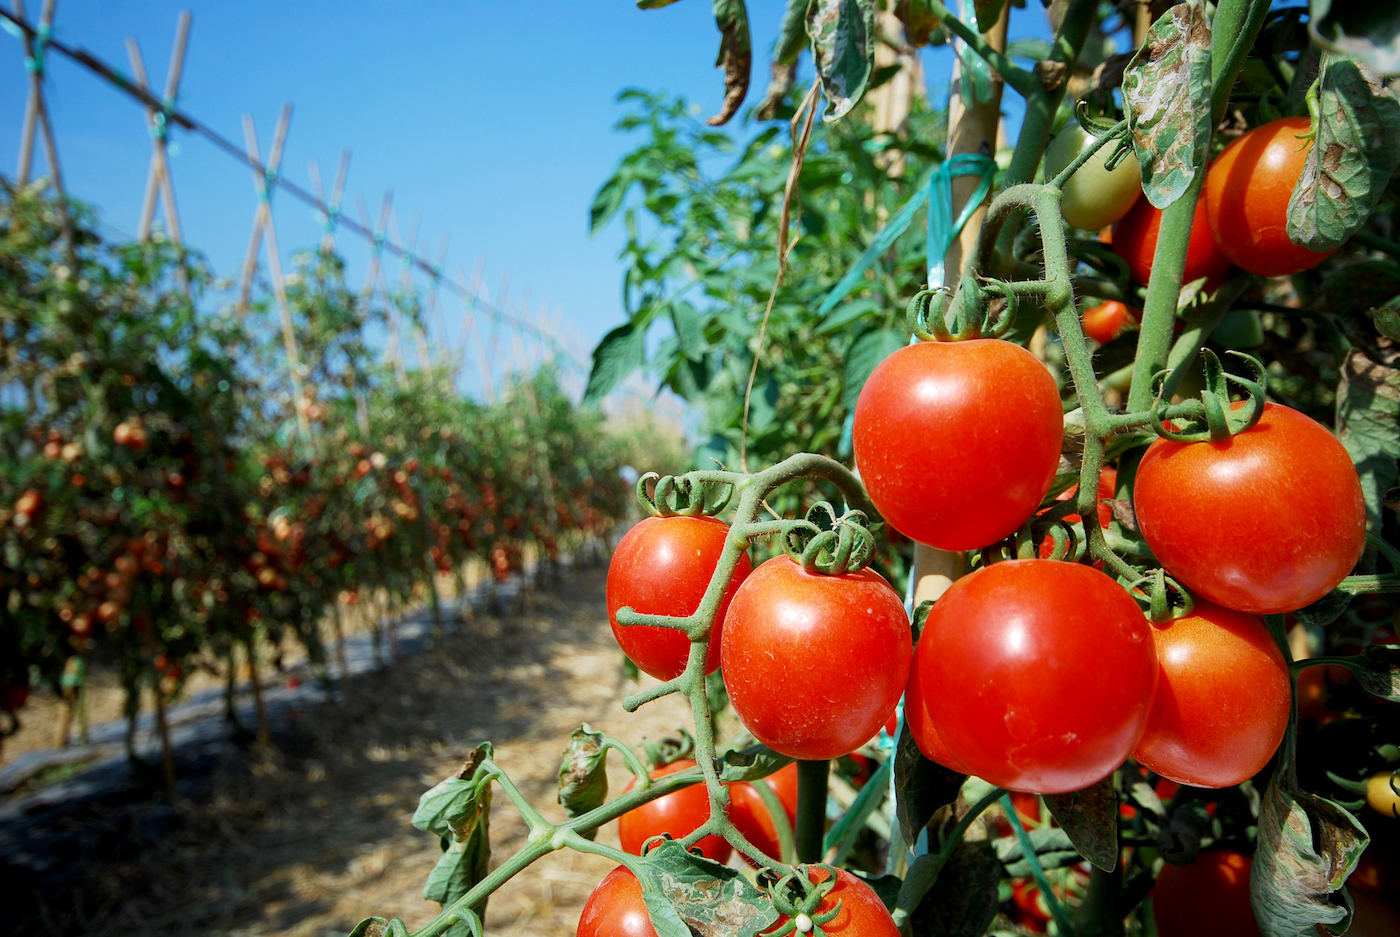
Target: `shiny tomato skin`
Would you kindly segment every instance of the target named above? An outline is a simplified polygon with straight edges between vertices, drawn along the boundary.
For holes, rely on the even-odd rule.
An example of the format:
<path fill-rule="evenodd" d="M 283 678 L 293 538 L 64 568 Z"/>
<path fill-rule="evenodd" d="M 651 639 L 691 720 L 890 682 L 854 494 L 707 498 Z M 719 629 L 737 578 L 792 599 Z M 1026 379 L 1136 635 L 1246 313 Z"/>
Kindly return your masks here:
<path fill-rule="evenodd" d="M 947 749 L 972 773 L 1000 787 L 1036 793 L 1062 793 L 1081 789 L 1107 776 L 1127 758 L 1144 730 L 1156 686 L 1158 666 L 1147 620 L 1130 595 L 1103 573 L 1081 564 L 1035 560 L 999 562 L 957 580 L 931 609 L 916 652 L 921 675 L 923 704 Z"/>
<path fill-rule="evenodd" d="M 843 869 L 837 869 L 837 880 L 835 885 L 824 897 L 814 912 L 814 916 L 829 912 L 840 903 L 836 916 L 829 922 L 821 925 L 823 932 L 834 937 L 899 937 L 899 931 L 881 899 L 865 882 Z M 818 883 L 825 882 L 828 874 L 823 868 L 808 868 L 809 880 Z M 781 915 L 778 921 L 765 934 L 779 930 L 789 919 Z"/>
<path fill-rule="evenodd" d="M 1141 198 L 1113 228 L 1111 245 L 1113 250 L 1127 262 L 1132 280 L 1140 284 L 1146 284 L 1150 278 L 1162 215 L 1146 198 Z M 1199 199 L 1195 211 L 1183 276 L 1184 285 L 1202 277 L 1214 280 L 1231 270 L 1234 264 L 1219 248 L 1207 222 L 1204 199 Z"/>
<path fill-rule="evenodd" d="M 765 803 L 752 786 L 757 783 L 767 783 L 782 804 L 789 823 L 789 829 L 795 829 L 797 794 L 797 767 L 795 761 L 760 781 L 735 783 L 730 786 L 731 801 L 728 815 L 738 830 L 752 844 L 772 858 L 781 859 L 781 847 L 775 822 Z"/>
<path fill-rule="evenodd" d="M 1202 197 L 1208 223 L 1221 252 L 1246 271 L 1263 276 L 1284 276 L 1307 270 L 1329 257 L 1333 251 L 1319 253 L 1295 244 L 1287 235 L 1288 205 L 1313 143 L 1303 138 L 1309 133 L 1309 117 L 1279 119 L 1245 132 L 1225 148 L 1209 168 Z"/>
<path fill-rule="evenodd" d="M 1275 614 L 1299 609 L 1321 598 L 1350 573 L 1365 547 L 1366 514 L 1360 482 L 1347 450 L 1328 430 L 1300 412 L 1268 402 L 1258 424 L 1224 442 L 1179 443 L 1163 439 L 1154 441 L 1141 460 L 1135 480 L 1134 505 L 1141 533 L 1164 568 L 1189 589 L 1219 606 L 1255 614 Z"/>
<path fill-rule="evenodd" d="M 1140 165 L 1135 155 L 1130 154 L 1110 172 L 1104 165 L 1117 148 L 1111 144 L 1102 147 L 1067 180 L 1062 189 L 1061 213 L 1067 223 L 1081 229 L 1097 231 L 1119 220 L 1142 196 Z M 1048 181 L 1059 175 L 1075 158 L 1095 141 L 1076 121 L 1072 121 L 1050 142 L 1045 155 L 1045 176 Z"/>
<path fill-rule="evenodd" d="M 1366 797 L 1368 805 L 1376 812 L 1391 819 L 1400 819 L 1400 778 L 1390 772 L 1383 772 L 1374 775 L 1368 779 Z"/>
<path fill-rule="evenodd" d="M 1143 766 L 1172 781 L 1204 788 L 1232 787 L 1256 775 L 1271 758 L 1286 730 L 1290 708 L 1290 682 L 1284 657 L 1260 619 L 1197 599 L 1191 614 L 1153 627 L 1153 637 L 1161 669 L 1157 690 L 1145 733 L 1133 754 Z"/>
<path fill-rule="evenodd" d="M 643 847 L 653 837 L 667 832 L 675 839 L 680 839 L 694 831 L 710 818 L 709 792 L 702 782 L 654 799 L 624 814 L 619 818 L 619 838 L 623 851 L 641 856 Z M 721 837 L 709 834 L 696 844 L 704 856 L 720 863 L 726 862 L 732 851 L 730 844 Z M 655 779 L 695 766 L 697 762 L 682 758 L 649 773 Z M 624 792 L 630 791 L 636 782 L 630 782 Z"/>
<path fill-rule="evenodd" d="M 902 599 L 876 572 L 868 569 L 837 575 L 811 574 L 784 554 L 762 563 L 739 588 L 726 617 L 720 657 L 733 710 L 756 739 L 784 755 L 805 760 L 829 759 L 853 751 L 873 737 L 895 709 L 907 680 L 912 654 L 912 638 Z"/>
<path fill-rule="evenodd" d="M 948 748 L 941 738 L 929 712 L 928 701 L 932 694 L 925 692 L 923 673 L 927 666 L 922 663 L 926 657 L 916 648 L 911 665 L 909 679 L 905 692 L 905 719 L 915 743 L 924 756 L 947 769 L 964 774 L 971 773 Z"/>
<path fill-rule="evenodd" d="M 1250 901 L 1250 882 L 1251 858 L 1237 852 L 1213 850 L 1200 853 L 1195 861 L 1185 866 L 1163 865 L 1152 894 L 1154 920 L 1159 937 L 1259 937 L 1258 925 Z"/>
<path fill-rule="evenodd" d="M 1124 303 L 1112 299 L 1085 310 L 1080 317 L 1084 333 L 1101 345 L 1107 344 L 1121 332 L 1124 326 L 1137 320 Z"/>
<path fill-rule="evenodd" d="M 624 866 L 619 866 L 600 881 L 588 898 L 582 910 L 576 933 L 578 937 L 657 937 L 644 902 L 641 886 L 632 872 Z"/>
<path fill-rule="evenodd" d="M 874 370 L 861 392 L 854 412 L 853 441 L 856 462 L 873 503 L 896 530 L 919 542 L 947 551 L 984 547 L 1011 534 L 1030 516 L 1050 487 L 1059 461 L 1064 421 L 1059 394 L 1046 368 L 1025 349 L 1006 341 L 989 339 L 957 342 L 922 342 L 897 350 Z"/>
<path fill-rule="evenodd" d="M 730 527 L 711 517 L 647 517 L 631 528 L 619 543 L 610 562 L 607 581 L 607 606 L 614 636 L 626 654 L 643 671 L 663 681 L 682 674 L 692 645 L 684 632 L 649 626 L 619 626 L 616 617 L 618 610 L 627 606 L 640 613 L 683 617 L 695 613 L 719 561 Z M 719 609 L 706 660 L 706 673 L 713 673 L 719 663 L 719 632 L 729 600 L 753 567 L 747 555 L 741 557 Z"/>

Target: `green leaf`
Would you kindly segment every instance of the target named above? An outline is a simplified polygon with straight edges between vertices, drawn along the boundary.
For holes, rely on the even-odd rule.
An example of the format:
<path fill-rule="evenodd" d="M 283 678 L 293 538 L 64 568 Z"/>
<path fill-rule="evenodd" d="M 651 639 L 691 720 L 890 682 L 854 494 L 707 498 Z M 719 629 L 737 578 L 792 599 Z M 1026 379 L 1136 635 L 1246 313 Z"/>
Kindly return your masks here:
<path fill-rule="evenodd" d="M 1353 55 L 1363 60 L 1374 69 L 1386 76 L 1400 75 L 1400 9 L 1393 4 L 1376 0 L 1310 0 L 1308 30 L 1313 40 L 1321 47 L 1339 53 Z"/>
<path fill-rule="evenodd" d="M 1400 313 L 1393 303 L 1377 307 L 1373 312 L 1373 320 L 1377 330 L 1381 334 L 1395 342 L 1400 342 Z"/>
<path fill-rule="evenodd" d="M 811 42 L 817 74 L 828 100 L 828 107 L 822 119 L 826 122 L 833 122 L 844 116 L 859 102 L 870 79 L 874 61 L 875 26 L 872 0 L 813 0 L 807 14 L 806 29 Z"/>
<path fill-rule="evenodd" d="M 790 757 L 776 752 L 761 744 L 757 744 L 741 750 L 725 752 L 722 757 L 723 765 L 720 771 L 720 780 L 725 783 L 756 780 L 768 777 L 794 760 Z"/>
<path fill-rule="evenodd" d="M 999 910 L 998 883 L 1003 876 L 1002 866 L 992 846 L 986 841 L 963 840 L 953 851 L 934 884 L 925 894 L 912 916 L 912 932 L 923 937 L 979 937 L 984 934 Z"/>
<path fill-rule="evenodd" d="M 1044 795 L 1044 800 L 1049 810 L 1081 855 L 1105 871 L 1112 871 L 1116 866 L 1119 854 L 1118 837 L 1118 799 L 1111 775 L 1096 784 L 1082 790 L 1068 793 Z"/>
<path fill-rule="evenodd" d="M 754 937 L 775 922 L 778 916 L 768 898 L 736 870 L 688 852 L 676 841 L 663 841 L 649 851 L 643 864 L 664 894 L 667 904 L 692 931 L 702 937 Z M 642 891 L 655 927 L 658 920 L 645 885 Z M 657 927 L 658 937 L 668 937 Z"/>
<path fill-rule="evenodd" d="M 1390 645 L 1370 645 L 1362 650 L 1361 657 L 1363 669 L 1357 671 L 1357 678 L 1362 687 L 1371 693 L 1393 702 L 1400 702 L 1400 646 Z"/>
<path fill-rule="evenodd" d="M 634 180 L 630 172 L 621 170 L 606 181 L 599 189 L 590 208 L 590 234 L 596 233 L 609 222 L 621 207 L 628 188 Z"/>
<path fill-rule="evenodd" d="M 1008 0 L 974 0 L 974 8 L 978 30 L 983 33 L 989 32 L 996 24 L 1007 1 Z"/>
<path fill-rule="evenodd" d="M 748 16 L 744 0 L 712 0 L 714 15 L 722 37 L 717 65 L 725 71 L 725 96 L 720 112 L 706 121 L 711 127 L 726 124 L 738 110 L 746 97 L 751 78 L 752 50 Z"/>
<path fill-rule="evenodd" d="M 814 331 L 814 335 L 823 335 L 838 331 L 872 314 L 883 310 L 882 304 L 869 297 L 861 297 L 847 303 L 838 311 L 823 321 Z"/>
<path fill-rule="evenodd" d="M 350 933 L 348 937 L 408 937 L 408 932 L 405 924 L 401 919 L 395 918 L 387 920 L 379 917 L 371 917 L 360 921 Z"/>
<path fill-rule="evenodd" d="M 795 63 L 808 39 L 805 27 L 807 13 L 812 0 L 787 0 L 780 26 L 779 35 L 774 47 L 773 58 L 774 63 L 787 65 Z"/>
<path fill-rule="evenodd" d="M 631 372 L 644 364 L 645 336 L 646 326 L 639 326 L 634 322 L 629 322 L 610 331 L 600 342 L 593 352 L 593 363 L 584 397 L 584 404 L 596 404 L 627 377 Z"/>
<path fill-rule="evenodd" d="M 1367 511 L 1368 526 L 1377 532 L 1381 529 L 1384 495 L 1400 478 L 1396 463 L 1400 456 L 1400 347 L 1388 339 L 1381 339 L 1374 347 L 1355 343 L 1345 352 L 1337 394 L 1337 435 L 1351 456 L 1360 478 Z"/>
<path fill-rule="evenodd" d="M 779 387 L 776 381 L 770 377 L 762 384 L 755 387 L 750 397 L 750 405 L 748 425 L 751 431 L 758 431 L 771 426 L 776 418 Z"/>
<path fill-rule="evenodd" d="M 1152 205 L 1163 210 L 1183 194 L 1198 172 L 1204 167 L 1212 134 L 1210 56 L 1211 32 L 1201 0 L 1190 0 L 1173 6 L 1151 26 L 1145 41 L 1124 72 L 1122 90 L 1135 153 L 1141 165 L 1144 193 Z"/>
<path fill-rule="evenodd" d="M 637 0 L 637 6 L 641 9 L 660 9 L 680 1 L 678 0 Z"/>
<path fill-rule="evenodd" d="M 919 835 L 938 809 L 954 801 L 967 776 L 947 769 L 925 757 L 919 750 L 906 721 L 902 727 L 894 755 L 896 812 L 904 842 L 910 844 L 917 842 Z"/>
<path fill-rule="evenodd" d="M 591 730 L 585 723 L 572 733 L 558 771 L 558 802 L 563 805 L 567 816 L 571 818 L 579 816 L 602 805 L 608 794 L 608 781 L 606 771 L 606 750 L 603 745 L 606 736 Z M 596 829 L 583 834 L 591 839 L 596 835 Z"/>
<path fill-rule="evenodd" d="M 1287 233 L 1292 242 L 1319 252 L 1337 247 L 1362 228 L 1400 162 L 1400 101 L 1384 86 L 1383 79 L 1368 67 L 1344 56 L 1328 53 L 1323 55 L 1317 88 L 1318 105 L 1311 127 L 1316 137 L 1307 153 L 1303 171 L 1289 201 Z"/>
<path fill-rule="evenodd" d="M 701 315 L 690 302 L 680 300 L 670 304 L 669 310 L 681 351 L 691 361 L 700 361 L 709 348 L 705 338 Z"/>
<path fill-rule="evenodd" d="M 1350 925 L 1352 908 L 1343 884 L 1354 869 L 1370 838 L 1356 818 L 1335 803 L 1296 788 L 1287 768 L 1278 769 L 1263 798 L 1258 824 L 1257 849 L 1251 873 L 1251 899 L 1262 937 L 1314 937 L 1317 924 L 1339 935 Z"/>
<path fill-rule="evenodd" d="M 483 763 L 492 756 L 492 746 L 488 741 L 478 746 L 456 775 L 439 783 L 422 795 L 411 821 L 414 827 L 444 838 L 462 840 L 470 836 L 476 825 L 485 815 L 490 803 L 489 778 L 485 773 Z"/>
<path fill-rule="evenodd" d="M 1351 594 L 1338 590 L 1332 590 L 1310 605 L 1293 612 L 1294 617 L 1305 626 L 1326 627 L 1342 615 L 1348 608 L 1352 598 Z"/>
<path fill-rule="evenodd" d="M 904 346 L 908 339 L 905 332 L 881 327 L 867 327 L 856 334 L 846 358 L 843 387 L 845 406 L 849 409 L 853 408 L 865 383 L 875 368 L 891 354 Z"/>

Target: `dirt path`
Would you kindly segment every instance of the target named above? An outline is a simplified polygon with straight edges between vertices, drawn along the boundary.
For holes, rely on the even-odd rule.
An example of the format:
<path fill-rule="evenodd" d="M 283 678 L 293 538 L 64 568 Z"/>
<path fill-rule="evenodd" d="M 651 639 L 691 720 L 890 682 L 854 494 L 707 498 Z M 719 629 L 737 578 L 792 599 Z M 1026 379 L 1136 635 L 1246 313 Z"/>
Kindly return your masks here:
<path fill-rule="evenodd" d="M 582 721 L 631 742 L 665 736 L 690 720 L 683 701 L 667 698 L 629 716 L 620 701 L 637 686 L 626 680 L 604 614 L 603 569 L 567 572 L 560 583 L 535 590 L 520 613 L 503 618 L 479 617 L 466 634 L 449 637 L 441 647 L 383 673 L 358 678 L 346 688 L 347 703 L 303 709 L 275 755 L 238 754 L 209 767 L 192 795 L 173 807 L 140 795 L 85 805 L 54 822 L 77 834 L 60 871 L 34 880 L 0 863 L 0 931 L 61 934 L 235 934 L 344 935 L 365 915 L 402 916 L 411 929 L 424 924 L 438 908 L 421 897 L 422 885 L 440 850 L 435 839 L 410 827 L 409 818 L 422 791 L 456 769 L 465 753 L 483 738 L 494 742 L 498 760 L 545 816 L 563 816 L 555 801 L 555 774 L 566 735 Z M 601 858 L 566 852 L 547 857 L 493 895 L 488 908 L 487 932 L 498 935 L 572 935 L 583 900 L 611 865 Z M 497 862 L 522 844 L 526 830 L 503 797 L 498 797 L 491 821 L 493 857 Z M 610 776 L 616 791 L 626 782 L 626 772 L 612 764 Z M 616 823 L 601 830 L 600 841 L 617 843 Z"/>

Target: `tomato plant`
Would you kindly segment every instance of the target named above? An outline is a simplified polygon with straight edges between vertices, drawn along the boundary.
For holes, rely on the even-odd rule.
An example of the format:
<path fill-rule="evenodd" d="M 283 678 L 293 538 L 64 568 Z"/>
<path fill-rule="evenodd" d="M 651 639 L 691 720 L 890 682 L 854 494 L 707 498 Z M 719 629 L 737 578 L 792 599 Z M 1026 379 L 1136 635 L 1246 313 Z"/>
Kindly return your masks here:
<path fill-rule="evenodd" d="M 1106 169 L 1106 162 L 1112 154 L 1113 148 L 1101 148 L 1073 173 L 1062 189 L 1061 213 L 1067 223 L 1075 227 L 1095 231 L 1118 222 L 1136 203 L 1142 194 L 1140 165 L 1135 155 L 1130 153 L 1112 170 Z M 1050 143 L 1045 152 L 1045 173 L 1047 177 L 1057 176 L 1095 141 L 1077 122 L 1070 122 Z"/>
<path fill-rule="evenodd" d="M 1276 643 L 1259 619 L 1199 600 L 1190 614 L 1153 626 L 1152 632 L 1161 671 L 1146 729 L 1133 754 L 1143 766 L 1165 778 L 1198 787 L 1221 788 L 1237 785 L 1261 771 L 1276 751 L 1288 724 L 1291 693 L 1287 665 Z"/>
<path fill-rule="evenodd" d="M 776 822 L 768 807 L 748 781 L 730 785 L 731 802 L 729 815 L 736 828 L 754 845 L 769 856 L 781 857 L 781 848 Z M 769 776 L 753 783 L 767 783 L 780 802 L 790 827 L 794 829 L 796 822 L 797 792 L 797 765 L 792 763 Z"/>
<path fill-rule="evenodd" d="M 1146 284 L 1150 279 L 1163 213 L 1144 198 L 1140 200 L 1113 226 L 1111 244 L 1113 251 L 1127 263 L 1130 276 L 1135 283 Z M 1197 279 L 1218 280 L 1233 267 L 1233 262 L 1224 254 L 1211 233 L 1207 223 L 1205 201 L 1199 201 L 1197 205 L 1190 233 L 1182 281 L 1188 283 Z"/>
<path fill-rule="evenodd" d="M 1157 662 L 1148 625 L 1134 600 L 1106 575 L 1081 565 L 1037 560 L 1000 562 L 958 580 L 930 611 L 915 654 L 919 699 L 910 706 L 925 706 L 939 738 L 953 755 L 972 772 L 1002 787 L 1039 793 L 1059 793 L 1083 788 L 1103 778 L 1124 760 L 1143 734 L 1157 682 Z M 931 758 L 936 748 L 926 735 L 920 746 Z"/>
<path fill-rule="evenodd" d="M 619 836 L 623 851 L 640 856 L 651 839 L 666 833 L 677 840 L 694 831 L 708 820 L 710 813 L 709 794 L 703 785 L 695 785 L 661 796 L 622 815 L 619 820 Z M 726 862 L 732 851 L 730 844 L 723 838 L 711 835 L 704 837 L 697 845 L 703 855 L 718 862 Z M 697 765 L 693 760 L 680 759 L 650 772 L 654 780 Z M 631 790 L 636 782 L 631 782 L 625 790 Z"/>
<path fill-rule="evenodd" d="M 1178 442 L 1160 438 L 1149 446 L 1138 468 L 1133 502 L 1142 534 L 1163 566 L 1184 584 L 1219 606 L 1257 614 L 1282 613 L 1307 606 L 1333 589 L 1354 568 L 1365 544 L 1366 510 L 1360 483 L 1349 454 L 1330 432 L 1306 416 L 1282 405 L 1267 402 L 1257 424 L 1223 442 Z"/>
<path fill-rule="evenodd" d="M 1251 858 L 1237 852 L 1222 850 L 1203 851 L 1192 863 L 1183 866 L 1164 864 L 1152 893 L 1153 917 L 1159 937 L 1256 937 L 1260 930 L 1250 902 L 1250 882 Z"/>
<path fill-rule="evenodd" d="M 577 930 L 577 937 L 657 937 L 643 899 L 642 886 L 631 871 L 624 866 L 619 866 L 602 879 L 590 894 L 582 910 Z"/>
<path fill-rule="evenodd" d="M 830 575 L 811 573 L 785 555 L 761 563 L 739 589 L 729 607 L 722 636 L 722 665 L 733 709 L 754 737 L 782 754 L 805 760 L 832 758 L 854 750 L 877 734 L 897 705 L 909 671 L 912 642 L 902 600 L 882 577 L 870 570 Z"/>
<path fill-rule="evenodd" d="M 1012 533 L 1033 513 L 1052 483 L 1059 458 L 1063 421 L 1058 392 L 1045 367 L 1023 348 L 1005 341 L 989 339 L 958 342 L 921 342 L 894 352 L 874 370 L 861 393 L 854 412 L 853 437 L 855 459 L 872 501 L 891 525 L 915 541 L 949 551 L 983 547 Z"/>
<path fill-rule="evenodd" d="M 608 570 L 607 601 L 613 632 L 624 652 L 643 671 L 662 680 L 675 678 L 683 671 L 692 644 L 683 632 L 646 625 L 620 626 L 616 617 L 618 609 L 630 606 L 635 612 L 683 617 L 695 613 L 724 548 L 729 529 L 723 522 L 708 516 L 647 517 L 627 532 L 615 550 Z M 723 612 L 752 568 L 749 557 L 743 556 L 725 592 L 706 663 L 707 674 L 718 668 Z"/>
<path fill-rule="evenodd" d="M 1221 252 L 1235 264 L 1252 273 L 1263 276 L 1287 276 L 1314 267 L 1334 252 L 1317 252 L 1294 243 L 1287 234 L 1289 201 L 1308 160 L 1310 123 L 1306 117 L 1278 119 L 1248 131 L 1232 141 L 1216 159 L 1207 174 L 1203 198 L 1209 227 Z"/>

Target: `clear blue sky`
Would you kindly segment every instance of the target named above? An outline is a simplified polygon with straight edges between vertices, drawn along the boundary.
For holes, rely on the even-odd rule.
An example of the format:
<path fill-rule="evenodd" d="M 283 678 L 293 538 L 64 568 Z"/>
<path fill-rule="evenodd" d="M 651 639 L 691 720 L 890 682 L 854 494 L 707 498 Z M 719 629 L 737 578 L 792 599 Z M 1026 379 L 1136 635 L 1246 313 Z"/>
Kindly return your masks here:
<path fill-rule="evenodd" d="M 693 0 L 650 12 L 622 0 L 518 0 L 506 3 L 235 2 L 220 0 L 59 0 L 57 36 L 127 71 L 126 36 L 137 37 L 154 84 L 163 86 L 178 13 L 189 8 L 194 16 L 179 106 L 241 144 L 243 113 L 253 113 L 265 152 L 282 102 L 294 103 L 283 174 L 309 189 L 308 160 L 317 159 L 328 184 L 343 147 L 353 150 L 345 211 L 353 216 L 356 193 L 376 212 L 385 187 L 392 187 L 399 224 L 406 231 L 411 214 L 421 210 L 420 251 L 435 253 L 442 233 L 451 232 L 448 268 L 470 271 L 478 255 L 485 255 L 485 284 L 493 297 L 507 267 L 514 301 L 528 287 L 532 309 L 546 299 L 588 345 L 621 320 L 618 228 L 589 237 L 586 214 L 595 190 L 633 141 L 610 128 L 622 111 L 613 99 L 629 85 L 681 93 L 712 114 L 722 98 L 721 73 L 713 67 L 718 40 L 709 2 Z M 68 60 L 52 55 L 47 90 L 65 180 L 71 193 L 97 207 L 113 235 L 135 236 L 150 152 L 142 111 L 133 100 Z M 219 276 L 237 277 L 256 204 L 250 173 L 203 139 L 177 130 L 173 175 L 186 242 L 207 254 Z M 0 172 L 13 176 L 27 83 L 19 41 L 0 34 Z M 319 240 L 319 227 L 306 207 L 282 194 L 273 205 L 284 257 Z M 767 82 L 767 56 L 782 12 L 783 0 L 749 0 L 756 52 L 751 104 Z M 351 236 L 339 238 L 355 284 L 362 282 L 369 251 Z M 928 57 L 929 82 L 937 100 L 946 93 L 949 53 L 941 49 Z M 1012 34 L 1045 33 L 1039 3 L 1016 13 Z M 36 20 L 42 0 L 27 0 L 26 13 Z M 446 306 L 455 339 L 457 305 Z"/>

